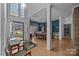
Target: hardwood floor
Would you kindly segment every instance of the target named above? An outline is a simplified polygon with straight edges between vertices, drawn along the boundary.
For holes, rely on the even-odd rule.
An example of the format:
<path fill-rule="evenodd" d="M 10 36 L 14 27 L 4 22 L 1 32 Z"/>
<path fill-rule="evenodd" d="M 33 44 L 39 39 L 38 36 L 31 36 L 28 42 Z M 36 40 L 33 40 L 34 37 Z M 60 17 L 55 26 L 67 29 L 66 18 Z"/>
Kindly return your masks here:
<path fill-rule="evenodd" d="M 53 49 L 51 51 L 47 50 L 46 45 L 46 40 L 39 39 L 35 39 L 35 40 L 38 45 L 38 46 L 33 49 L 32 48 L 31 54 L 32 52 L 32 56 L 65 56 L 63 55 L 70 56 L 75 55 L 75 51 L 76 51 L 74 48 L 73 40 L 69 39 L 64 39 L 60 40 L 56 39 L 52 39 L 52 45 Z"/>

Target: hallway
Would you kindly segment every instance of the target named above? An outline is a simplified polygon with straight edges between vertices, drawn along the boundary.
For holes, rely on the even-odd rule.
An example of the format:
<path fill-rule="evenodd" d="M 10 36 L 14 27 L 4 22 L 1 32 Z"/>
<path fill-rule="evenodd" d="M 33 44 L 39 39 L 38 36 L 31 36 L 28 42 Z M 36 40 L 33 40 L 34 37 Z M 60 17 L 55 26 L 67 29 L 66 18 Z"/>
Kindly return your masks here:
<path fill-rule="evenodd" d="M 74 47 L 73 41 L 70 39 L 64 39 L 60 41 L 61 40 L 56 39 L 52 39 L 52 45 L 53 49 L 50 51 L 46 49 L 46 40 L 39 39 L 35 39 L 36 43 L 37 41 L 38 46 L 36 48 L 32 49 L 31 53 L 32 51 L 32 56 L 59 56 L 64 55 L 62 56 L 69 55 L 67 56 L 75 54 L 76 53 Z"/>

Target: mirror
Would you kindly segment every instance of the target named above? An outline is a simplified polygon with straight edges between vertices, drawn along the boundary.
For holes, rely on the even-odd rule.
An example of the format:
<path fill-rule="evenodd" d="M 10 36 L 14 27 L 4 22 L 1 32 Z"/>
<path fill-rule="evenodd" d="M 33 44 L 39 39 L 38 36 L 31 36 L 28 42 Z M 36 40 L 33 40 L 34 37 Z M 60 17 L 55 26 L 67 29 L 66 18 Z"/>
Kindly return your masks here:
<path fill-rule="evenodd" d="M 16 37 L 17 38 L 21 41 L 25 40 L 24 39 L 24 23 L 22 22 L 13 21 L 12 24 L 12 37 Z"/>

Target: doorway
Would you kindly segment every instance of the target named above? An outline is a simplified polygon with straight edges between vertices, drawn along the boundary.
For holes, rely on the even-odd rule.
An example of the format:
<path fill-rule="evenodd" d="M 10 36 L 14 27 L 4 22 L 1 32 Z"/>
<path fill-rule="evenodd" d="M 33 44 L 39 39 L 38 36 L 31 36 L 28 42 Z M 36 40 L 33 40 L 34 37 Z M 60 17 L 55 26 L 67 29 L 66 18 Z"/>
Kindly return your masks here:
<path fill-rule="evenodd" d="M 71 38 L 71 24 L 64 24 L 64 37 L 67 38 Z"/>

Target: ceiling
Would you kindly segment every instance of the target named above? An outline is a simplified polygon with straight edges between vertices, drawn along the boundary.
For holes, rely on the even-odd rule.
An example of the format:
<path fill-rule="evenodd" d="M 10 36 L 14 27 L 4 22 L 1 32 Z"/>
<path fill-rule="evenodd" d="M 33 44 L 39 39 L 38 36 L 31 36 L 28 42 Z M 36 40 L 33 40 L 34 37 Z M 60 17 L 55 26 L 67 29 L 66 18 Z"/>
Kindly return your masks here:
<path fill-rule="evenodd" d="M 47 14 L 46 9 L 47 3 L 29 3 L 28 5 L 27 3 L 28 10 L 28 14 L 31 18 L 32 21 L 42 22 L 40 23 L 45 22 L 46 22 L 46 16 Z M 72 13 L 72 7 L 76 6 L 74 5 L 79 5 L 78 3 L 52 3 L 51 6 L 52 4 L 51 11 L 51 19 L 54 20 L 58 19 L 60 17 L 67 17 L 71 15 Z"/>

